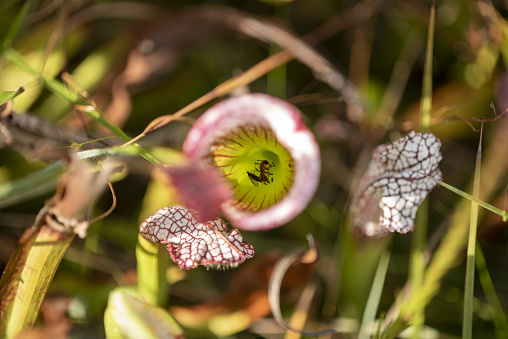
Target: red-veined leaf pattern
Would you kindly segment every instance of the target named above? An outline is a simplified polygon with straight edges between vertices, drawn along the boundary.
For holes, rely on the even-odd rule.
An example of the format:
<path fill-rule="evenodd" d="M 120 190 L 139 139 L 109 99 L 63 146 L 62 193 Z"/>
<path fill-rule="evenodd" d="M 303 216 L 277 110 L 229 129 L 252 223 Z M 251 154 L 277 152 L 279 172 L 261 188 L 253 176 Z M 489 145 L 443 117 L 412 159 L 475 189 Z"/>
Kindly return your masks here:
<path fill-rule="evenodd" d="M 424 134 L 413 132 L 389 145 L 381 145 L 373 150 L 372 157 L 368 170 L 362 181 L 359 194 L 355 202 L 354 209 L 355 216 L 354 225 L 363 229 L 363 233 L 373 233 L 368 235 L 383 235 L 383 228 L 393 232 L 406 233 L 414 229 L 414 219 L 419 206 L 426 196 L 437 184 L 436 180 L 442 180 L 442 175 L 438 165 L 442 158 L 440 151 L 441 141 L 431 133 Z M 376 222 L 378 218 L 380 229 L 373 226 Z M 378 202 L 379 208 L 373 208 L 373 203 Z"/>
<path fill-rule="evenodd" d="M 254 254 L 253 245 L 243 242 L 243 238 L 238 230 L 230 228 L 221 218 L 206 222 L 199 222 L 195 216 L 196 212 L 179 205 L 161 209 L 145 220 L 140 227 L 141 236 L 152 242 L 168 244 L 168 250 L 174 262 L 180 267 L 186 269 L 196 268 L 200 264 L 210 268 L 226 268 L 235 267 L 247 259 L 252 258 Z"/>

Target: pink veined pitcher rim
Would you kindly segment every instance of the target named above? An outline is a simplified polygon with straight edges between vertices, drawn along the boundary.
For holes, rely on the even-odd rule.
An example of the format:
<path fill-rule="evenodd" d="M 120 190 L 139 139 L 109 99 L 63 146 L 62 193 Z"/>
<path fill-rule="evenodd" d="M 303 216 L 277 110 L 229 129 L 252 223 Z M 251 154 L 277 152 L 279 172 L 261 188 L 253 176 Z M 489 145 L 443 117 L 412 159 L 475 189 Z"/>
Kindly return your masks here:
<path fill-rule="evenodd" d="M 207 110 L 196 122 L 189 132 L 183 146 L 183 151 L 191 163 L 209 163 L 203 160 L 210 154 L 210 150 L 216 141 L 233 129 L 242 126 L 254 125 L 265 126 L 271 129 L 280 144 L 286 148 L 294 160 L 294 173 L 293 184 L 284 197 L 277 203 L 263 210 L 255 212 L 241 210 L 229 202 L 223 203 L 222 208 L 224 215 L 235 227 L 245 230 L 259 230 L 275 228 L 288 222 L 303 211 L 314 195 L 319 182 L 321 167 L 321 161 L 319 148 L 313 134 L 303 123 L 300 112 L 293 106 L 281 99 L 263 93 L 253 93 L 225 99 Z"/>

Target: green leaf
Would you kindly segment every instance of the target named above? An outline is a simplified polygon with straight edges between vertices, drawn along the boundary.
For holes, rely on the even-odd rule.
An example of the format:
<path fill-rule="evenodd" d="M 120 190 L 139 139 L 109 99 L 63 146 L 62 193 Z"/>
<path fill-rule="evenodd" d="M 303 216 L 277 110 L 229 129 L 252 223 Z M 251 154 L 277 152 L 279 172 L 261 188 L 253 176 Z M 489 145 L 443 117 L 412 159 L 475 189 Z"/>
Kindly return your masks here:
<path fill-rule="evenodd" d="M 51 164 L 41 169 L 27 175 L 19 179 L 10 181 L 0 185 L 0 208 L 4 208 L 33 197 L 39 196 L 55 189 L 59 177 L 65 168 L 62 162 L 58 161 Z M 139 155 L 141 148 L 135 144 L 124 147 L 116 147 L 101 149 L 93 149 L 79 152 L 75 155 L 82 160 L 100 156 L 111 155 Z"/>
<path fill-rule="evenodd" d="M 24 200 L 47 193 L 55 189 L 60 174 L 64 171 L 64 167 L 63 163 L 59 161 L 51 164 L 22 178 L 5 183 L 0 186 L 0 208 L 4 208 Z"/>
<path fill-rule="evenodd" d="M 13 99 L 25 91 L 23 87 L 19 87 L 18 89 L 14 90 L 6 90 L 0 93 L 0 106 L 4 104 Z"/>
<path fill-rule="evenodd" d="M 140 338 L 151 339 L 174 338 L 183 338 L 183 331 L 171 315 L 165 309 L 158 307 L 146 302 L 137 292 L 134 288 L 128 287 L 119 287 L 112 291 L 110 294 L 104 320 L 107 339 L 129 339 Z"/>
<path fill-rule="evenodd" d="M 31 228 L 25 231 L 9 261 L 0 281 L 0 318 L 0 332 L 4 338 L 16 338 L 21 331 L 35 322 L 39 310 L 50 283 L 65 252 L 75 235 L 69 236 L 56 232 L 46 225 L 39 229 Z"/>

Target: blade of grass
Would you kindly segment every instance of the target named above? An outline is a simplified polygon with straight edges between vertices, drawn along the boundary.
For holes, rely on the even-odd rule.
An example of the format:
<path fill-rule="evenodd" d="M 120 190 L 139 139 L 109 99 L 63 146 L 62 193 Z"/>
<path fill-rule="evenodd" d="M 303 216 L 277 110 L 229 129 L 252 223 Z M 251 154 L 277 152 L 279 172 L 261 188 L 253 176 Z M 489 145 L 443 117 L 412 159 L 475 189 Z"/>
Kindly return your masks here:
<path fill-rule="evenodd" d="M 25 3 L 14 19 L 8 30 L 3 38 L 3 41 L 1 45 L 0 54 L 2 54 L 5 50 L 11 46 L 23 23 L 29 11 L 32 6 L 33 0 L 31 0 L 25 2 Z"/>
<path fill-rule="evenodd" d="M 106 128 L 123 141 L 127 141 L 131 139 L 117 126 L 111 122 L 96 108 L 92 106 L 77 93 L 77 92 L 70 89 L 62 83 L 57 80 L 48 78 L 43 76 L 24 61 L 23 56 L 12 49 L 8 49 L 3 53 L 7 60 L 33 76 L 41 79 L 46 87 L 52 92 L 70 102 L 71 104 L 88 108 L 82 110 L 95 121 Z"/>
<path fill-rule="evenodd" d="M 10 48 L 7 48 L 4 53 L 5 58 L 10 62 L 16 65 L 26 72 L 36 77 L 40 78 L 48 89 L 55 94 L 65 99 L 77 107 L 81 107 L 81 110 L 96 122 L 105 127 L 124 142 L 128 142 L 132 139 L 125 134 L 122 130 L 111 121 L 96 107 L 95 107 L 88 102 L 77 93 L 69 89 L 62 83 L 54 79 L 50 79 L 43 76 L 36 70 L 26 63 L 22 56 L 14 50 Z M 160 165 L 159 161 L 148 152 L 140 146 L 136 145 L 139 149 L 139 154 L 155 165 Z"/>
<path fill-rule="evenodd" d="M 501 216 L 502 218 L 505 223 L 508 219 L 508 212 L 500 209 L 494 206 L 483 201 L 478 198 L 452 186 L 444 182 L 438 181 L 438 184 L 457 194 L 470 201 L 475 203 L 484 208 L 492 212 Z"/>
<path fill-rule="evenodd" d="M 80 105 L 85 105 L 88 103 L 83 100 L 81 100 L 80 96 L 75 92 L 71 91 L 61 83 L 59 81 L 41 76 L 40 72 L 35 69 L 24 60 L 23 56 L 11 48 L 7 48 L 4 52 L 4 56 L 6 60 L 15 65 L 27 73 L 37 78 L 41 79 L 49 90 L 70 102 L 70 103 Z"/>
<path fill-rule="evenodd" d="M 508 322 L 504 313 L 503 309 L 496 292 L 488 270 L 484 256 L 481 248 L 479 242 L 477 242 L 476 251 L 475 253 L 476 265 L 478 272 L 480 282 L 488 303 L 493 310 L 493 320 L 495 325 L 496 335 L 497 338 L 508 338 Z"/>
<path fill-rule="evenodd" d="M 415 229 L 412 239 L 411 257 L 410 266 L 409 277 L 412 293 L 417 293 L 423 283 L 426 262 L 424 255 L 427 239 L 428 219 L 429 207 L 427 198 L 419 208 L 415 223 Z M 431 5 L 427 37 L 427 41 L 422 89 L 422 96 L 420 109 L 421 119 L 421 132 L 425 133 L 429 130 L 431 119 L 432 91 L 433 45 L 434 37 L 435 15 L 435 2 L 433 1 Z M 412 334 L 412 338 L 419 338 L 421 330 L 425 322 L 425 304 L 421 304 L 411 317 L 411 322 L 414 328 Z"/>
<path fill-rule="evenodd" d="M 266 80 L 267 82 L 267 93 L 274 96 L 282 99 L 286 99 L 287 94 L 286 85 L 286 81 L 287 63 L 283 63 L 269 72 L 268 72 Z M 277 16 L 282 19 L 283 18 L 289 21 L 290 17 L 291 10 L 291 6 L 286 6 L 276 6 L 274 10 Z M 281 48 L 275 44 L 271 44 L 270 49 L 270 56 L 271 56 L 281 51 Z"/>
<path fill-rule="evenodd" d="M 412 238 L 412 244 L 410 258 L 409 280 L 411 285 L 411 293 L 417 293 L 423 283 L 426 263 L 424 254 L 426 246 L 428 223 L 428 213 L 429 211 L 428 198 L 422 202 L 419 208 L 415 220 L 415 229 Z M 419 338 L 420 332 L 425 322 L 425 304 L 420 304 L 414 314 L 412 315 L 411 322 L 414 329 L 412 332 L 412 338 Z"/>
<path fill-rule="evenodd" d="M 66 168 L 61 161 L 57 161 L 19 179 L 10 181 L 0 185 L 0 209 L 18 203 L 21 201 L 47 193 L 55 189 L 59 177 Z M 139 154 L 139 148 L 133 145 L 129 147 L 115 147 L 104 149 L 92 149 L 76 153 L 77 158 L 82 160 L 107 155 L 135 155 Z"/>
<path fill-rule="evenodd" d="M 433 43 L 434 39 L 435 17 L 435 0 L 433 0 L 431 5 L 428 28 L 427 39 L 427 46 L 425 56 L 424 75 L 422 87 L 422 97 L 420 109 L 421 113 L 421 132 L 427 132 L 431 124 L 431 116 L 432 94 L 432 81 L 433 59 Z"/>
<path fill-rule="evenodd" d="M 0 208 L 4 208 L 29 198 L 41 195 L 49 192 L 55 188 L 59 177 L 65 168 L 62 162 L 58 161 L 49 165 L 22 178 L 10 181 L 0 185 Z"/>
<path fill-rule="evenodd" d="M 111 156 L 115 156 L 115 155 L 119 156 L 123 155 L 124 156 L 133 156 L 140 155 L 140 148 L 135 145 L 131 145 L 128 147 L 123 147 L 117 146 L 106 148 L 91 149 L 79 152 L 75 155 L 80 159 L 88 159 L 96 157 L 108 155 Z"/>
<path fill-rule="evenodd" d="M 397 312 L 398 316 L 391 321 L 385 331 L 386 337 L 394 337 L 406 326 L 416 306 L 422 303 L 429 303 L 439 291 L 443 277 L 462 259 L 467 240 L 468 227 L 463 227 L 468 224 L 470 220 L 471 201 L 477 202 L 481 206 L 501 216 L 508 220 L 508 213 L 497 208 L 445 183 L 437 182 L 441 185 L 466 199 L 460 200 L 450 217 L 449 227 L 442 239 L 438 248 L 434 252 L 425 274 L 424 283 L 419 291 L 410 295 L 401 295 L 401 301 L 393 305 L 392 309 L 397 310 L 401 304 L 403 308 Z M 485 155 L 482 159 L 482 172 L 490 175 L 482 177 L 482 195 L 488 199 L 499 189 L 499 183 L 505 181 L 508 167 L 508 158 L 499 155 L 506 153 L 506 147 L 508 140 L 506 132 L 508 121 L 502 119 L 497 127 L 494 135 L 489 138 L 492 142 L 485 149 Z M 483 217 L 483 210 L 479 210 L 479 218 Z"/>
<path fill-rule="evenodd" d="M 0 184 L 0 209 L 17 204 L 28 199 L 40 196 L 54 191 L 57 185 L 58 179 L 61 173 L 66 169 L 62 161 L 57 161 L 18 179 L 13 180 Z M 139 155 L 139 148 L 134 145 L 127 147 L 114 147 L 103 149 L 93 149 L 75 153 L 76 157 L 81 160 L 90 159 L 103 156 L 135 156 Z M 157 149 L 150 149 L 155 154 L 157 159 L 163 159 L 164 163 L 169 165 L 181 162 L 180 152 L 166 149 Z"/>
<path fill-rule="evenodd" d="M 286 98 L 286 76 L 287 64 L 283 63 L 282 65 L 274 69 L 267 74 L 267 93 L 279 98 L 284 99 Z M 281 49 L 278 46 L 272 45 L 270 49 L 270 54 L 273 55 Z"/>
<path fill-rule="evenodd" d="M 374 121 L 375 125 L 382 127 L 384 130 L 388 130 L 392 127 L 394 120 L 393 118 L 398 106 L 399 106 L 408 81 L 411 70 L 418 59 L 420 53 L 424 46 L 424 42 L 415 31 L 411 31 L 408 35 L 393 69 L 387 88 L 384 94 Z"/>
<path fill-rule="evenodd" d="M 391 246 L 388 246 L 384 251 L 379 261 L 378 267 L 375 274 L 372 285 L 365 308 L 364 315 L 363 313 L 358 339 L 367 339 L 371 337 L 374 322 L 382 293 L 391 254 Z"/>
<path fill-rule="evenodd" d="M 471 206 L 471 212 L 469 236 L 468 242 L 467 253 L 466 271 L 464 297 L 464 305 L 463 322 L 462 335 L 463 339 L 468 339 L 472 338 L 473 310 L 474 285 L 475 267 L 475 251 L 478 215 L 478 204 L 472 201 Z M 481 146 L 482 142 L 483 124 L 482 125 L 479 144 L 476 161 L 474 181 L 473 184 L 473 197 L 479 197 L 480 188 L 481 160 L 482 150 Z"/>

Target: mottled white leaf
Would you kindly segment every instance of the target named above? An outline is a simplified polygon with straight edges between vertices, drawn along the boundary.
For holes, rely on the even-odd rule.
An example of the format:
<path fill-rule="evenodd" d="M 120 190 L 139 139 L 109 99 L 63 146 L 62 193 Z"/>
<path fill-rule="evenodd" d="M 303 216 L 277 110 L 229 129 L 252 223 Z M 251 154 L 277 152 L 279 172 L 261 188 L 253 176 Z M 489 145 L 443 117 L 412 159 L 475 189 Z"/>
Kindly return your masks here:
<path fill-rule="evenodd" d="M 168 250 L 174 262 L 180 267 L 186 269 L 196 268 L 199 264 L 214 268 L 226 268 L 233 267 L 254 256 L 254 249 L 252 245 L 245 243 L 239 231 L 231 228 L 221 219 L 216 219 L 206 222 L 199 222 L 195 216 L 196 212 L 179 205 L 161 209 L 145 220 L 140 226 L 140 233 L 146 239 L 152 242 L 168 244 Z"/>
<path fill-rule="evenodd" d="M 441 143 L 439 139 L 430 133 L 423 134 L 412 131 L 409 135 L 396 141 L 392 144 L 379 146 L 373 150 L 372 157 L 368 170 L 361 182 L 359 193 L 356 198 L 353 205 L 354 221 L 354 227 L 369 236 L 379 236 L 385 234 L 387 229 L 392 232 L 406 233 L 414 229 L 414 219 L 419 206 L 426 196 L 437 184 L 435 180 L 442 180 L 442 175 L 438 166 L 442 158 L 440 151 Z"/>

